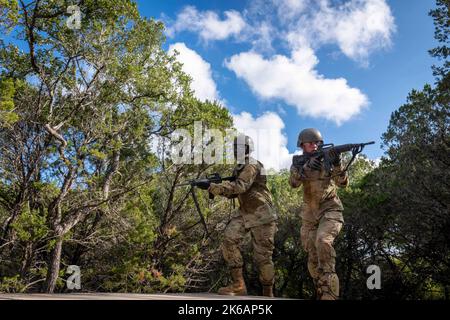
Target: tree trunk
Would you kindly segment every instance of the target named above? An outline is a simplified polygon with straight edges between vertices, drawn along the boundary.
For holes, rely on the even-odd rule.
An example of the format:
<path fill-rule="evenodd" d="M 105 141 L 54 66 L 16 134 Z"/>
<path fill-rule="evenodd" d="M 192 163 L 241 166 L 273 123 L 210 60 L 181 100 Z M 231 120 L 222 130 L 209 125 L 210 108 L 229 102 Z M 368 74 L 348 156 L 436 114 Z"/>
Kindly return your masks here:
<path fill-rule="evenodd" d="M 24 258 L 21 266 L 20 273 L 21 277 L 24 278 L 26 277 L 31 265 L 34 255 L 33 243 L 31 241 L 26 244 L 25 249 Z"/>
<path fill-rule="evenodd" d="M 58 236 L 56 241 L 55 248 L 52 250 L 49 261 L 47 274 L 45 283 L 44 288 L 45 293 L 53 293 L 55 288 L 57 279 L 59 274 L 60 267 L 60 263 L 62 248 L 62 242 L 63 244 L 62 236 Z"/>
<path fill-rule="evenodd" d="M 22 211 L 24 205 L 23 200 L 24 202 L 24 197 L 23 193 L 21 193 L 16 201 L 16 203 L 13 208 L 12 211 L 11 215 L 6 219 L 2 227 L 2 231 L 3 233 L 0 241 L 0 245 L 2 245 L 8 241 L 9 240 L 14 240 L 15 238 L 15 232 L 12 228 L 11 230 L 11 225 L 16 221 Z"/>

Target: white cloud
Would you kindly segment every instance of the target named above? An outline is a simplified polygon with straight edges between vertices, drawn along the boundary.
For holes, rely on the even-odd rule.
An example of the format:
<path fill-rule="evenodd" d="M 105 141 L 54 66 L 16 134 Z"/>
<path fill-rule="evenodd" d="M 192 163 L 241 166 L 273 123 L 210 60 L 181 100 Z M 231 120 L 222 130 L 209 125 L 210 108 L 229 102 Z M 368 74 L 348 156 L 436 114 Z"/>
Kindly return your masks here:
<path fill-rule="evenodd" d="M 287 138 L 283 132 L 285 125 L 279 115 L 273 112 L 267 112 L 260 116 L 255 118 L 248 112 L 243 112 L 233 116 L 234 126 L 238 131 L 244 133 L 252 138 L 255 148 L 255 150 L 252 156 L 263 163 L 265 169 L 267 170 L 272 169 L 277 170 L 289 168 L 292 161 L 292 154 L 290 154 L 287 148 Z"/>
<path fill-rule="evenodd" d="M 388 48 L 391 44 L 391 36 L 395 32 L 396 28 L 391 11 L 385 0 L 353 0 L 345 2 L 337 6 L 331 6 L 329 0 L 322 0 L 317 7 L 298 17 L 298 23 L 291 26 L 288 37 L 291 41 L 291 46 L 296 47 L 296 38 L 300 35 L 300 40 L 307 39 L 310 44 L 317 46 L 327 43 L 332 43 L 337 44 L 341 51 L 348 57 L 367 65 L 367 60 L 370 53 L 378 49 Z"/>
<path fill-rule="evenodd" d="M 210 11 L 199 12 L 194 6 L 186 6 L 177 16 L 175 23 L 167 29 L 167 33 L 169 36 L 173 36 L 178 32 L 185 30 L 196 32 L 198 32 L 201 38 L 206 41 L 213 40 L 223 40 L 229 38 L 229 37 L 238 35 L 244 28 L 246 24 L 240 13 L 234 10 L 225 11 L 224 13 L 225 19 L 221 20 L 217 13 Z"/>
<path fill-rule="evenodd" d="M 350 87 L 345 79 L 341 78 L 333 79 L 327 79 L 313 69 L 319 61 L 310 47 L 294 50 L 290 58 L 282 55 L 276 55 L 269 59 L 265 59 L 260 55 L 254 52 L 246 52 L 235 55 L 225 62 L 226 66 L 240 78 L 246 81 L 253 91 L 260 97 L 264 99 L 277 98 L 281 99 L 288 104 L 296 107 L 299 114 L 317 118 L 322 117 L 340 124 L 360 112 L 368 103 L 368 98 L 358 89 Z"/>
<path fill-rule="evenodd" d="M 277 7 L 277 11 L 279 18 L 285 20 L 289 20 L 294 18 L 305 11 L 307 8 L 309 4 L 308 5 L 308 0 L 273 0 L 273 4 Z"/>
<path fill-rule="evenodd" d="M 380 164 L 382 160 L 382 157 L 378 157 L 374 159 L 372 159 L 372 160 L 374 164 L 375 168 L 379 167 Z"/>
<path fill-rule="evenodd" d="M 219 95 L 214 81 L 212 77 L 211 65 L 203 59 L 200 55 L 193 50 L 188 48 L 184 43 L 175 43 L 169 47 L 169 53 L 173 54 L 175 50 L 179 52 L 177 59 L 179 62 L 183 63 L 183 71 L 192 77 L 192 82 L 191 87 L 195 92 L 196 97 L 201 100 L 207 99 L 212 101 L 215 100 L 219 100 Z"/>
<path fill-rule="evenodd" d="M 279 99 L 296 108 L 299 114 L 316 118 L 324 118 L 341 124 L 361 112 L 363 108 L 369 104 L 369 99 L 360 89 L 350 86 L 345 78 L 328 78 L 316 70 L 318 60 L 315 51 L 325 44 L 335 44 L 344 55 L 364 65 L 368 65 L 369 57 L 372 52 L 389 47 L 396 27 L 392 13 L 385 0 L 274 0 L 270 1 L 256 0 L 249 3 L 242 13 L 233 10 L 224 12 L 222 16 L 212 11 L 199 11 L 193 6 L 187 6 L 178 14 L 175 22 L 168 30 L 169 36 L 184 30 L 198 33 L 204 41 L 223 40 L 233 37 L 252 45 L 252 50 L 234 55 L 225 61 L 225 65 L 248 84 L 256 95 L 264 99 Z M 218 97 L 217 90 L 211 75 L 210 66 L 197 55 L 199 59 L 192 58 L 197 54 L 188 48 L 192 54 L 186 71 L 192 76 L 197 87 L 193 86 L 198 96 L 207 97 Z M 272 45 L 277 40 L 291 51 L 290 56 L 278 55 Z M 206 64 L 206 68 L 198 68 L 190 60 L 200 61 L 198 65 Z M 263 57 L 262 53 L 273 55 L 268 57 Z"/>
<path fill-rule="evenodd" d="M 274 36 L 277 32 L 276 28 L 273 27 L 270 23 L 266 21 L 262 21 L 257 25 L 247 28 L 241 39 L 245 39 L 250 40 L 253 48 L 259 51 L 266 52 L 272 52 L 273 50 L 272 44 Z"/>

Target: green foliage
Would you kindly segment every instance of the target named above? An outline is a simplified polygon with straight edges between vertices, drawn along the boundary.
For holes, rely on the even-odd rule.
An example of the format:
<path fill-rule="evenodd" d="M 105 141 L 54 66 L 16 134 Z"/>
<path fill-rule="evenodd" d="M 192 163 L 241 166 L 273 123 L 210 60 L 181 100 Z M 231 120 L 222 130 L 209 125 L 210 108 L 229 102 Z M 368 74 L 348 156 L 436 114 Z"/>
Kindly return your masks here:
<path fill-rule="evenodd" d="M 306 276 L 307 272 L 306 264 L 307 256 L 301 247 L 300 238 L 300 229 L 301 225 L 300 210 L 300 206 L 302 202 L 302 188 L 298 189 L 293 189 L 288 186 L 289 172 L 285 170 L 268 177 L 268 185 L 273 197 L 273 201 L 277 211 L 278 217 L 277 225 L 278 229 L 275 238 L 274 262 L 276 271 L 276 276 L 275 293 L 279 296 L 290 297 L 309 298 L 313 296 L 312 281 Z M 258 282 L 258 277 L 256 272 L 252 281 Z M 254 293 L 259 294 L 260 288 Z"/>
<path fill-rule="evenodd" d="M 165 275 L 159 271 L 154 269 L 148 270 L 145 266 L 141 266 L 138 261 L 129 261 L 125 264 L 111 270 L 111 274 L 103 285 L 104 290 L 112 292 L 119 292 L 154 293 L 172 291 L 182 291 L 186 282 L 183 276 L 183 268 L 179 265 L 174 265 L 169 274 Z"/>
<path fill-rule="evenodd" d="M 14 275 L 16 276 L 8 277 L 4 277 L 0 278 L 0 292 L 11 293 L 23 293 L 26 288 L 26 283 L 21 279 L 19 275 Z"/>
<path fill-rule="evenodd" d="M 437 65 L 433 66 L 433 73 L 437 77 L 439 85 L 443 91 L 450 89 L 450 76 L 449 78 L 450 62 L 448 58 L 450 51 L 449 43 L 450 45 L 450 6 L 447 0 L 436 0 L 436 8 L 430 11 L 429 15 L 433 18 L 435 26 L 435 39 L 439 42 L 440 46 L 434 48 L 429 51 L 430 55 L 437 58 L 443 62 L 442 65 Z M 446 94 L 448 97 L 448 92 Z"/>
<path fill-rule="evenodd" d="M 15 93 L 15 88 L 13 80 L 9 78 L 0 78 L 0 126 L 9 126 L 13 124 L 18 121 L 19 117 L 14 111 L 14 106 L 13 97 Z"/>
<path fill-rule="evenodd" d="M 74 1 L 82 10 L 81 28 L 72 30 L 67 27 L 66 3 L 58 1 L 43 1 L 30 3 L 29 12 L 36 10 L 36 19 L 26 19 L 18 1 L 0 0 L 0 31 L 12 31 L 12 37 L 34 45 L 23 50 L 13 43 L 0 42 L 0 223 L 2 227 L 0 238 L 0 292 L 35 292 L 49 289 L 41 286 L 45 278 L 56 276 L 54 288 L 58 291 L 65 291 L 65 269 L 51 269 L 57 239 L 64 241 L 59 263 L 63 266 L 74 264 L 81 266 L 83 290 L 121 292 L 174 292 L 214 290 L 226 282 L 228 274 L 220 250 L 224 228 L 229 220 L 232 206 L 227 199 L 209 200 L 206 192 L 196 191 L 210 234 L 206 237 L 188 188 L 174 188 L 177 183 L 217 171 L 227 177 L 232 172 L 228 165 L 174 165 L 170 160 L 170 134 L 178 129 L 186 129 L 193 135 L 195 121 L 202 121 L 203 129 L 212 128 L 224 132 L 234 124 L 229 110 L 216 101 L 200 101 L 193 96 L 190 77 L 182 72 L 182 65 L 162 49 L 165 39 L 161 22 L 141 17 L 134 1 L 104 0 Z M 449 299 L 450 283 L 449 228 L 449 125 L 448 60 L 435 69 L 438 84 L 411 92 L 405 104 L 393 113 L 383 139 L 386 155 L 378 166 L 363 156 L 357 158 L 349 170 L 350 186 L 337 191 L 344 205 L 344 228 L 336 240 L 337 265 L 343 299 Z M 289 171 L 283 170 L 268 177 L 268 183 L 279 218 L 274 253 L 276 272 L 275 292 L 278 296 L 308 298 L 314 297 L 314 287 L 306 268 L 307 256 L 300 243 L 302 189 L 293 189 L 288 186 Z M 445 1 L 438 0 L 436 9 L 431 12 L 436 24 L 436 38 L 443 45 L 430 51 L 433 56 L 446 60 L 448 56 L 448 8 Z M 251 257 L 251 247 L 247 241 L 244 245 L 249 293 L 259 294 L 260 290 L 257 272 Z M 368 291 L 365 285 L 367 278 L 366 267 L 376 263 L 382 270 L 382 290 Z M 159 142 L 158 150 L 150 147 Z M 35 22 L 30 33 L 30 20 Z"/>
<path fill-rule="evenodd" d="M 0 0 L 0 32 L 5 33 L 10 31 L 12 27 L 17 22 L 19 15 L 18 11 L 19 11 L 18 1 L 16 0 Z"/>
<path fill-rule="evenodd" d="M 41 214 L 38 210 L 32 210 L 26 209 L 12 225 L 12 227 L 16 232 L 19 240 L 23 241 L 27 241 L 36 242 L 45 238 L 49 234 L 49 229 L 46 223 L 46 216 Z"/>

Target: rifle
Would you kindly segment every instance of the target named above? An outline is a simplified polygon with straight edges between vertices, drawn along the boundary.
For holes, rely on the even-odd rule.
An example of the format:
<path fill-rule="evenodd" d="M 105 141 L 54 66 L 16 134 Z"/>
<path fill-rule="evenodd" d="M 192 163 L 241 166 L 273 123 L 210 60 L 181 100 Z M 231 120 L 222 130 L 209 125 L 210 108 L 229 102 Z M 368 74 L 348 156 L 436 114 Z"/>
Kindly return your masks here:
<path fill-rule="evenodd" d="M 211 183 L 220 183 L 224 181 L 235 181 L 237 177 L 233 176 L 225 177 L 222 178 L 218 172 L 208 175 L 207 174 L 206 178 L 194 179 L 174 186 L 176 187 L 187 186 L 191 186 L 190 191 L 191 194 L 198 213 L 199 213 L 201 221 L 207 234 L 208 234 L 207 224 L 201 211 L 198 201 L 194 188 L 197 187 L 204 190 L 208 189 Z M 209 193 L 209 199 L 214 199 L 214 195 L 211 193 Z"/>
<path fill-rule="evenodd" d="M 293 165 L 302 173 L 303 166 L 310 158 L 315 157 L 319 159 L 323 159 L 325 169 L 328 174 L 331 171 L 333 159 L 332 154 L 338 155 L 345 152 L 352 151 L 352 157 L 343 172 L 347 171 L 349 167 L 354 160 L 357 154 L 361 153 L 366 145 L 370 145 L 376 143 L 373 141 L 365 143 L 347 144 L 335 146 L 333 143 L 320 145 L 318 150 L 314 152 L 306 154 L 293 156 Z"/>

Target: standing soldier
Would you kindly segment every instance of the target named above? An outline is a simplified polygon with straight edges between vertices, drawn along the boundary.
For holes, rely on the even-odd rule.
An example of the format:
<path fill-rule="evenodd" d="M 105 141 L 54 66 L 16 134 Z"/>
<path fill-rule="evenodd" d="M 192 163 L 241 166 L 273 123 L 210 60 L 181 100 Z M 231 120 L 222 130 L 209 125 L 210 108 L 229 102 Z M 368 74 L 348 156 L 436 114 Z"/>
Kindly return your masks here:
<path fill-rule="evenodd" d="M 333 166 L 331 174 L 325 171 L 321 159 L 312 157 L 299 169 L 291 165 L 289 183 L 291 187 L 296 188 L 303 184 L 303 190 L 304 194 L 301 215 L 302 220 L 301 231 L 301 240 L 303 248 L 308 254 L 308 270 L 316 286 L 318 299 L 325 300 L 336 300 L 339 296 L 339 280 L 335 270 L 335 261 L 336 255 L 333 245 L 334 240 L 341 230 L 344 221 L 342 213 L 343 206 L 336 192 L 336 186 L 344 187 L 348 185 L 348 175 L 343 171 L 339 154 L 332 154 Z M 303 149 L 304 154 L 313 153 L 323 142 L 322 134 L 316 129 L 308 128 L 299 133 L 297 146 Z"/>
<path fill-rule="evenodd" d="M 263 164 L 249 156 L 253 149 L 251 139 L 247 136 L 241 135 L 234 139 L 234 159 L 242 158 L 243 162 L 235 167 L 233 174 L 236 178 L 234 182 L 226 181 L 219 184 L 211 184 L 208 191 L 213 194 L 233 198 L 237 197 L 239 201 L 239 209 L 234 213 L 230 222 L 225 229 L 222 250 L 225 261 L 230 269 L 233 282 L 228 286 L 220 288 L 218 293 L 224 295 L 246 295 L 247 291 L 243 276 L 243 260 L 240 249 L 246 234 L 250 232 L 252 240 L 255 261 L 259 271 L 259 279 L 263 288 L 263 295 L 273 297 L 274 271 L 274 265 L 272 259 L 272 255 L 274 247 L 274 236 L 277 229 L 276 222 L 277 217 L 272 204 L 271 195 L 266 185 L 267 181 L 263 171 Z"/>

